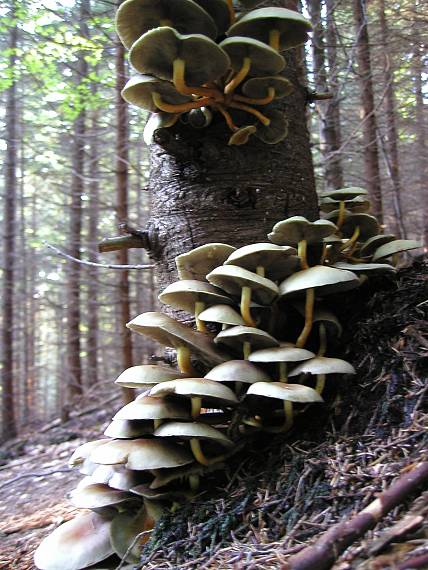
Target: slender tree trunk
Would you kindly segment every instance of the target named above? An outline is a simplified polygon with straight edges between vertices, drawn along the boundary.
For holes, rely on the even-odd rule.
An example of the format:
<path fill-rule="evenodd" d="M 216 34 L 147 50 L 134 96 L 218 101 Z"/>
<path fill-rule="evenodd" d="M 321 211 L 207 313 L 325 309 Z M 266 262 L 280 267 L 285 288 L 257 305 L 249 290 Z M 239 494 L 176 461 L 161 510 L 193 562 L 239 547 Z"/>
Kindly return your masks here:
<path fill-rule="evenodd" d="M 14 76 L 6 94 L 5 137 L 7 146 L 5 156 L 4 212 L 3 217 L 3 240 L 4 260 L 1 309 L 2 309 L 2 362 L 1 369 L 2 407 L 2 440 L 14 437 L 17 431 L 16 426 L 13 372 L 14 364 L 14 319 L 15 315 L 14 306 L 15 249 L 16 231 L 17 162 L 18 158 L 17 123 L 17 82 Z M 15 73 L 18 30 L 16 23 L 13 23 L 10 28 L 8 46 L 9 54 L 9 68 Z M 12 1 L 10 9 L 10 17 L 15 18 L 15 5 Z"/>
<path fill-rule="evenodd" d="M 413 53 L 414 87 L 416 102 L 415 113 L 416 111 L 416 123 L 415 127 L 416 133 L 418 165 L 419 189 L 421 201 L 424 208 L 424 231 L 423 235 L 426 248 L 428 248 L 428 193 L 426 189 L 427 173 L 427 163 L 428 157 L 426 137 L 426 119 L 425 115 L 426 111 L 424 101 L 424 90 L 423 75 L 425 71 L 422 58 L 423 50 L 419 43 L 416 41 L 414 46 Z"/>
<path fill-rule="evenodd" d="M 373 213 L 378 219 L 381 224 L 383 221 L 383 216 L 380 173 L 379 168 L 379 161 L 377 139 L 377 123 L 375 111 L 370 53 L 370 48 L 366 12 L 366 0 L 352 0 L 355 25 L 358 71 L 361 87 L 361 115 L 363 130 L 364 156 L 367 184 L 369 192 Z"/>

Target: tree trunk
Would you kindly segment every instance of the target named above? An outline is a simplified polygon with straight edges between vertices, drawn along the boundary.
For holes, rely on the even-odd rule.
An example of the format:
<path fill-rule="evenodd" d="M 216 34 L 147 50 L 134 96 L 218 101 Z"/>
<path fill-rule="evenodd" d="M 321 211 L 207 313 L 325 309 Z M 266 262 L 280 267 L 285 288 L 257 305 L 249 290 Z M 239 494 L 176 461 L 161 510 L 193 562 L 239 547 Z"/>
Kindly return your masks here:
<path fill-rule="evenodd" d="M 2 439 L 13 438 L 16 434 L 16 425 L 13 372 L 14 362 L 13 340 L 14 316 L 14 290 L 16 219 L 17 171 L 17 84 L 14 75 L 6 94 L 5 135 L 6 147 L 4 171 L 5 175 L 4 198 L 3 232 L 4 264 L 3 272 L 2 315 L 2 354 L 1 377 L 2 401 Z M 9 68 L 15 73 L 18 30 L 16 23 L 13 23 L 10 28 L 8 46 L 9 54 Z M 10 17 L 15 18 L 15 5 L 12 1 L 10 8 Z"/>
<path fill-rule="evenodd" d="M 363 132 L 364 153 L 364 157 L 367 185 L 370 197 L 373 214 L 376 216 L 381 224 L 383 223 L 383 216 L 380 173 L 379 170 L 379 161 L 377 139 L 377 123 L 375 111 L 370 53 L 369 39 L 366 14 L 366 0 L 353 0 L 353 12 L 355 24 L 356 44 L 358 71 L 361 87 L 361 116 Z"/>
<path fill-rule="evenodd" d="M 426 125 L 424 95 L 424 86 L 423 82 L 424 66 L 422 57 L 423 49 L 417 41 L 416 37 L 413 54 L 414 85 L 416 101 L 416 124 L 415 126 L 416 132 L 418 166 L 419 190 L 422 204 L 425 213 L 424 218 L 424 233 L 423 235 L 426 248 L 428 248 L 428 192 L 426 191 L 427 169 L 427 164 L 428 156 L 426 138 Z"/>

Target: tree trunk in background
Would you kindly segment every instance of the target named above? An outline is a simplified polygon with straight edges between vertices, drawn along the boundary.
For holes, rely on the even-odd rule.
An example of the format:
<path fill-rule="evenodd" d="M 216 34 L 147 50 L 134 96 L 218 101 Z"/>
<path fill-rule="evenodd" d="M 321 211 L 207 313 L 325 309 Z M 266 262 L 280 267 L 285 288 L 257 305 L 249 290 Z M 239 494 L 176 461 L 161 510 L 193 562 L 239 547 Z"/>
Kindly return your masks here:
<path fill-rule="evenodd" d="M 381 41 L 383 46 L 385 57 L 384 77 L 385 89 L 385 109 L 386 135 L 386 160 L 388 173 L 391 180 L 393 194 L 392 198 L 394 215 L 394 233 L 399 238 L 406 238 L 406 232 L 403 221 L 403 216 L 401 200 L 401 196 L 402 190 L 399 167 L 398 142 L 398 136 L 396 124 L 396 110 L 393 79 L 393 72 L 391 68 L 391 61 L 387 54 L 390 46 L 388 26 L 385 15 L 385 0 L 379 0 L 379 18 L 381 34 Z"/>
<path fill-rule="evenodd" d="M 116 213 L 119 224 L 128 221 L 128 159 L 129 137 L 127 104 L 121 96 L 121 92 L 126 82 L 125 55 L 125 49 L 119 41 L 116 48 L 116 170 Z M 131 319 L 130 306 L 130 287 L 128 271 L 120 271 L 119 276 L 120 331 L 120 343 L 123 369 L 133 366 L 132 343 L 131 334 L 126 325 Z M 128 264 L 128 252 L 125 248 L 117 252 L 117 263 L 122 264 Z M 122 388 L 122 392 L 125 403 L 133 400 L 133 389 Z"/>
<path fill-rule="evenodd" d="M 380 223 L 383 223 L 383 216 L 380 173 L 379 168 L 379 161 L 377 139 L 377 123 L 375 111 L 370 54 L 370 49 L 366 13 L 366 0 L 352 0 L 355 27 L 357 59 L 358 65 L 358 74 L 360 79 L 361 89 L 361 117 L 363 132 L 364 156 L 367 185 L 370 197 L 373 214 L 377 217 Z"/>
<path fill-rule="evenodd" d="M 14 315 L 14 288 L 16 221 L 17 169 L 17 81 L 13 75 L 11 84 L 7 90 L 6 97 L 5 141 L 7 146 L 5 156 L 5 166 L 3 230 L 3 246 L 4 250 L 3 263 L 3 276 L 1 309 L 2 313 L 2 360 L 1 371 L 2 409 L 1 426 L 2 430 L 1 439 L 5 440 L 16 436 L 16 426 L 13 372 L 14 362 L 13 339 Z M 18 26 L 14 23 L 10 27 L 8 45 L 10 70 L 15 74 L 16 53 L 18 38 Z M 12 1 L 10 9 L 9 17 L 14 18 L 15 14 L 15 5 Z"/>
<path fill-rule="evenodd" d="M 419 189 L 421 201 L 425 213 L 424 218 L 424 232 L 423 236 L 426 248 L 428 248 L 428 193 L 426 188 L 427 180 L 427 164 L 428 156 L 426 138 L 426 123 L 425 112 L 423 75 L 425 72 L 423 60 L 423 49 L 419 43 L 415 42 L 413 53 L 414 86 L 416 102 L 416 123 L 415 127 L 416 133 L 418 164 Z"/>
<path fill-rule="evenodd" d="M 68 266 L 67 301 L 67 340 L 68 382 L 69 394 L 71 398 L 82 394 L 83 389 L 82 382 L 82 367 L 80 353 L 81 346 L 80 337 L 81 314 L 80 307 L 80 282 L 81 272 L 79 263 L 70 262 Z M 83 106 L 74 122 L 73 131 L 72 158 L 71 202 L 70 206 L 69 254 L 80 260 L 82 220 L 82 203 L 81 198 L 84 191 L 85 120 L 86 116 L 83 102 L 79 103 Z M 77 86 L 87 76 L 88 68 L 84 52 L 78 54 L 76 68 Z M 86 22 L 89 12 L 89 0 L 80 0 L 80 33 L 83 37 L 87 37 L 87 29 Z"/>

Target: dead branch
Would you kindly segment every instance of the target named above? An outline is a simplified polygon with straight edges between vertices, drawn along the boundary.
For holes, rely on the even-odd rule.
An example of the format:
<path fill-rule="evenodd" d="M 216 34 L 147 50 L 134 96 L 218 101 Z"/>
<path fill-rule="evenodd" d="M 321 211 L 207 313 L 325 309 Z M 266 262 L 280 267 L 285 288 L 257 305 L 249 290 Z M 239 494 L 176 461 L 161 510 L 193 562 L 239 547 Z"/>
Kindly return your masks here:
<path fill-rule="evenodd" d="M 390 510 L 399 505 L 422 485 L 428 481 L 428 461 L 425 462 L 417 463 L 413 469 L 404 473 L 385 491 L 374 501 L 352 518 L 343 520 L 332 527 L 317 541 L 297 554 L 289 558 L 285 564 L 281 566 L 282 570 L 329 570 L 343 551 L 356 540 L 363 536 L 365 532 L 373 528 Z"/>
<path fill-rule="evenodd" d="M 69 468 L 61 468 L 59 469 L 54 469 L 49 471 L 37 472 L 32 472 L 20 475 L 16 477 L 6 481 L 0 485 L 0 489 L 12 484 L 23 479 L 37 477 L 44 477 L 56 473 L 68 473 L 73 470 Z"/>

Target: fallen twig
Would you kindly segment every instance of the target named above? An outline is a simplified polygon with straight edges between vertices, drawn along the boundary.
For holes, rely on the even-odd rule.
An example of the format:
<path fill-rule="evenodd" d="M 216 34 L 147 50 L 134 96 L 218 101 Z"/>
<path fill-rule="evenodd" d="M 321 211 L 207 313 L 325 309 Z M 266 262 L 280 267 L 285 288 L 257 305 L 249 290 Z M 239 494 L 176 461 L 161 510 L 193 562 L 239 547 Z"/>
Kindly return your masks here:
<path fill-rule="evenodd" d="M 23 474 L 11 479 L 6 481 L 0 485 L 0 489 L 12 484 L 22 479 L 28 478 L 39 477 L 43 477 L 57 473 L 68 473 L 72 471 L 70 468 L 62 468 L 60 469 L 56 469 L 48 471 L 40 472 L 34 472 Z"/>

